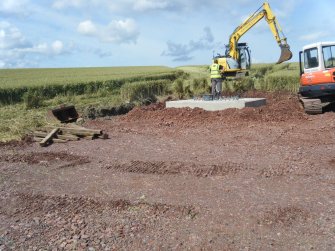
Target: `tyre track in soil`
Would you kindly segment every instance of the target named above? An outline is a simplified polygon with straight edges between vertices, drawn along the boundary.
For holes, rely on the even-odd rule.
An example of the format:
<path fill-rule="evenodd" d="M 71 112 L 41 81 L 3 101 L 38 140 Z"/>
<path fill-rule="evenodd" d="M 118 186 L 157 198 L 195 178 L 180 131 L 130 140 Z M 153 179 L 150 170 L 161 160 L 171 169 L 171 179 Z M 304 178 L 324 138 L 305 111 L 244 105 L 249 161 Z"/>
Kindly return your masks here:
<path fill-rule="evenodd" d="M 64 152 L 31 152 L 23 153 L 15 152 L 10 154 L 6 153 L 0 155 L 0 162 L 19 163 L 26 163 L 30 165 L 35 165 L 52 166 L 52 164 L 54 168 L 55 164 L 57 168 L 62 168 L 78 166 L 91 162 L 88 157 L 75 155 Z"/>
<path fill-rule="evenodd" d="M 212 164 L 204 165 L 193 163 L 188 163 L 173 161 L 174 162 L 152 161 L 140 161 L 131 161 L 127 163 L 116 163 L 109 165 L 103 166 L 103 168 L 113 170 L 118 172 L 146 174 L 167 175 L 165 174 L 174 175 L 192 175 L 198 177 L 225 176 L 229 174 L 237 174 L 238 172 L 252 170 L 251 166 L 243 163 L 225 162 L 221 164 Z"/>

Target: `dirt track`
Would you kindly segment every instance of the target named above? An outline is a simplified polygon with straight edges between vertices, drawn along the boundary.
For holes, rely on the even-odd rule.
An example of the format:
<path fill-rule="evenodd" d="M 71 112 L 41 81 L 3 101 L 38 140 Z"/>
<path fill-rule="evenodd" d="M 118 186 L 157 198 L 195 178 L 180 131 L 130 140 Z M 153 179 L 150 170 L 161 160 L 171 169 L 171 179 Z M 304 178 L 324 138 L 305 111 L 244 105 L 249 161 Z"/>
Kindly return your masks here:
<path fill-rule="evenodd" d="M 0 161 L 0 250 L 111 250 L 115 249 L 136 250 L 169 249 L 186 250 L 335 250 L 335 114 L 331 113 L 315 116 L 307 116 L 300 109 L 296 97 L 283 94 L 268 97 L 268 105 L 262 108 L 208 112 L 198 109 L 166 109 L 160 104 L 134 109 L 128 115 L 86 122 L 86 127 L 103 129 L 110 134 L 110 140 L 84 141 L 52 145 L 47 148 L 41 148 L 36 144 L 7 144 L 1 146 Z"/>

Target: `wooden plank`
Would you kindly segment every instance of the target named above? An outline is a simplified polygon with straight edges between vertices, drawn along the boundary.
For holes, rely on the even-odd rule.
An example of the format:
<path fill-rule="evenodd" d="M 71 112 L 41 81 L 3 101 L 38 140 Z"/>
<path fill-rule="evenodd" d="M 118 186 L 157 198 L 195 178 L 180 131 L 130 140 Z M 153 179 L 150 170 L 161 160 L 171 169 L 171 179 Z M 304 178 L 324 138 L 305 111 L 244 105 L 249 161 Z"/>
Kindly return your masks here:
<path fill-rule="evenodd" d="M 55 137 L 57 137 L 59 139 L 75 141 L 79 140 L 79 137 L 76 136 L 71 134 L 56 134 Z M 48 133 L 47 132 L 39 131 L 35 131 L 31 134 L 33 134 L 33 136 L 42 137 L 42 138 L 46 137 Z"/>
<path fill-rule="evenodd" d="M 62 139 L 70 140 L 72 141 L 76 141 L 80 139 L 78 136 L 71 134 L 57 134 L 57 138 Z"/>
<path fill-rule="evenodd" d="M 59 128 L 60 132 L 64 134 L 72 134 L 80 136 L 100 135 L 102 134 L 102 130 L 98 130 L 85 128 L 79 128 L 63 127 L 57 127 L 58 128 Z M 51 126 L 47 126 L 40 128 L 40 130 L 45 131 L 49 131 L 55 128 L 55 127 Z"/>
<path fill-rule="evenodd" d="M 56 128 L 54 129 L 44 138 L 43 139 L 40 143 L 41 146 L 46 146 L 47 144 L 59 130 L 59 128 Z"/>
<path fill-rule="evenodd" d="M 96 136 L 92 135 L 86 135 L 88 136 L 83 136 L 83 139 L 90 140 L 92 140 L 96 138 Z"/>
<path fill-rule="evenodd" d="M 50 139 L 55 143 L 67 143 L 68 141 L 69 140 L 58 139 L 56 138 L 52 138 L 54 139 Z M 36 142 L 40 142 L 45 138 L 39 137 L 35 137 L 32 139 Z"/>
<path fill-rule="evenodd" d="M 64 133 L 68 133 L 78 135 L 84 136 L 93 135 L 100 135 L 102 134 L 102 130 L 97 130 L 89 129 L 85 128 L 85 129 L 74 128 L 60 127 L 60 130 Z"/>

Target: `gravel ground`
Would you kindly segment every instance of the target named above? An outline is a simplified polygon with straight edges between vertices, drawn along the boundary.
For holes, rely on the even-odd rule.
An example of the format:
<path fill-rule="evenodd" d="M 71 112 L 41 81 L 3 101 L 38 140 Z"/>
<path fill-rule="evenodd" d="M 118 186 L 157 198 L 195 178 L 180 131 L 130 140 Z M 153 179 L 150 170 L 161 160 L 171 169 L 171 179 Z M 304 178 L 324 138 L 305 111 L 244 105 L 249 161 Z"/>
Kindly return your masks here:
<path fill-rule="evenodd" d="M 218 112 L 207 112 L 200 109 L 165 109 L 162 103 L 134 109 L 126 115 L 87 121 L 85 127 L 102 129 L 110 135 L 110 139 L 84 140 L 62 144 L 54 144 L 46 148 L 24 141 L 0 145 L 0 250 L 217 250 L 335 250 L 335 113 L 331 112 L 315 116 L 305 115 L 300 108 L 296 96 L 285 94 L 248 93 L 249 96 L 266 96 L 268 105 L 260 108 L 231 109 Z"/>

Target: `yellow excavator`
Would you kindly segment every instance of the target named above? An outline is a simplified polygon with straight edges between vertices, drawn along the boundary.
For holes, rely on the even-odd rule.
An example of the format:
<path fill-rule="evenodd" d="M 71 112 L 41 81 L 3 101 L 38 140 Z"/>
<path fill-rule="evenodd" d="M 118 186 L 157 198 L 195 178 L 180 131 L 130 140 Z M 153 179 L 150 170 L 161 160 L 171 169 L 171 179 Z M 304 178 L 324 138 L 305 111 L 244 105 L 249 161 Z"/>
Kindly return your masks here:
<path fill-rule="evenodd" d="M 226 46 L 226 50 L 225 55 L 218 55 L 213 58 L 213 62 L 216 58 L 218 60 L 218 64 L 223 66 L 223 70 L 222 73 L 223 77 L 231 77 L 235 78 L 240 77 L 247 76 L 251 65 L 251 60 L 250 51 L 247 43 L 238 43 L 239 39 L 250 29 L 255 25 L 262 19 L 265 18 L 268 24 L 270 29 L 274 36 L 281 50 L 281 54 L 279 59 L 277 63 L 278 64 L 291 59 L 292 57 L 292 52 L 290 51 L 290 47 L 287 43 L 287 40 L 282 31 L 270 7 L 269 3 L 266 2 L 245 21 L 239 26 L 238 26 L 230 36 L 229 41 L 229 45 Z M 281 32 L 282 36 L 279 36 Z"/>

